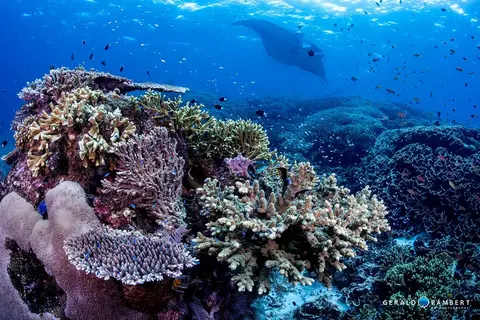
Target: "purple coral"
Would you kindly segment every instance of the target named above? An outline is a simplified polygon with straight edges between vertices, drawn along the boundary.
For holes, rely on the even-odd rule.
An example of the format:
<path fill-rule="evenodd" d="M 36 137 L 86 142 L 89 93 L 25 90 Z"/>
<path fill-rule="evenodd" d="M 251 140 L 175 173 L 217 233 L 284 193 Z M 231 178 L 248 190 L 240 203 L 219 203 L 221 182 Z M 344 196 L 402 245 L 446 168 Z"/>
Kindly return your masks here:
<path fill-rule="evenodd" d="M 229 168 L 235 175 L 249 178 L 250 176 L 248 172 L 248 170 L 249 166 L 253 165 L 254 163 L 255 162 L 241 155 L 236 156 L 238 157 L 232 158 L 227 158 L 224 160 L 227 165 Z"/>
<path fill-rule="evenodd" d="M 416 127 L 411 129 L 391 130 L 380 135 L 372 151 L 372 156 L 362 178 L 364 183 L 370 185 L 380 198 L 384 199 L 391 212 L 389 218 L 395 232 L 402 236 L 406 234 L 411 235 L 425 230 L 430 236 L 452 236 L 458 239 L 473 241 L 480 239 L 479 227 L 480 197 L 480 135 L 478 130 L 461 127 Z"/>
<path fill-rule="evenodd" d="M 48 99 L 48 98 L 45 94 L 44 90 L 46 90 L 45 83 L 42 79 L 37 79 L 31 83 L 27 83 L 27 86 L 22 89 L 18 94 L 18 97 L 23 100 L 27 102 L 35 102 L 41 104 L 46 104 Z"/>
<path fill-rule="evenodd" d="M 128 207 L 145 210 L 150 218 L 154 219 L 158 224 L 168 229 L 173 229 L 182 224 L 183 211 L 179 203 L 182 187 L 184 159 L 178 156 L 176 152 L 176 142 L 168 136 L 166 128 L 155 128 L 149 134 L 133 137 L 127 142 L 117 143 L 115 154 L 119 157 L 115 181 L 102 180 L 103 188 L 104 202 L 108 204 L 114 213 L 119 212 Z"/>
<path fill-rule="evenodd" d="M 192 257 L 183 244 L 175 242 L 171 238 L 153 234 L 145 235 L 137 231 L 126 231 L 114 229 L 107 227 L 102 227 L 81 235 L 66 240 L 64 247 L 70 262 L 78 269 L 95 275 L 106 280 L 112 277 L 128 285 L 135 285 L 147 282 L 160 281 L 167 277 L 173 278 L 181 275 L 184 268 L 191 267 L 196 263 L 196 259 Z"/>

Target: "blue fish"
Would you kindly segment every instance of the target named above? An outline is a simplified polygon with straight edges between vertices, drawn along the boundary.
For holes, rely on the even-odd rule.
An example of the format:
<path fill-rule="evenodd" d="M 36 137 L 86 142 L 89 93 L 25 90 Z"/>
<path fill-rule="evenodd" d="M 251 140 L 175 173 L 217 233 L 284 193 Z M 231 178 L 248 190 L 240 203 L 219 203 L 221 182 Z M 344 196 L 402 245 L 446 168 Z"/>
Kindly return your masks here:
<path fill-rule="evenodd" d="M 131 208 L 136 209 L 136 205 L 133 203 L 131 203 L 130 206 Z"/>
<path fill-rule="evenodd" d="M 43 201 L 39 203 L 41 204 L 39 204 L 37 209 L 39 214 L 43 217 L 45 217 L 47 214 L 47 207 L 44 199 Z"/>

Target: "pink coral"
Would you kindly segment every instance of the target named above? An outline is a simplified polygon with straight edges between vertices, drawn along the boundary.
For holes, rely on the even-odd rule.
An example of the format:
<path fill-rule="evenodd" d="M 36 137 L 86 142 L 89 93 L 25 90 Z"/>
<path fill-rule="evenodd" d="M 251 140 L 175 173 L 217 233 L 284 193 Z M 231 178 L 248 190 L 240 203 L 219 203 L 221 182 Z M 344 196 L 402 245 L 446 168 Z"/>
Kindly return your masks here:
<path fill-rule="evenodd" d="M 224 160 L 227 165 L 231 171 L 232 172 L 238 176 L 240 176 L 250 178 L 248 171 L 249 166 L 253 165 L 254 163 L 255 162 L 239 154 L 237 157 L 233 158 L 227 158 Z"/>

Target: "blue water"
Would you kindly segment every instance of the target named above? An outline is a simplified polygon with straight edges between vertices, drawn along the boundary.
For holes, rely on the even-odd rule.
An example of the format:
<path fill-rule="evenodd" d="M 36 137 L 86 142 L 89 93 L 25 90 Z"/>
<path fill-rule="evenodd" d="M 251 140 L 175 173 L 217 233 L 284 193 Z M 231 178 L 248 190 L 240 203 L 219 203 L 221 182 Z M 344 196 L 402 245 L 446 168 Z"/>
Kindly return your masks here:
<path fill-rule="evenodd" d="M 7 147 L 0 150 L 0 156 L 13 149 L 15 145 L 9 123 L 22 103 L 16 95 L 26 84 L 48 72 L 50 66 L 75 68 L 81 66 L 124 76 L 138 82 L 148 81 L 189 87 L 193 96 L 198 93 L 240 102 L 252 97 L 264 98 L 273 97 L 303 98 L 337 96 L 360 96 L 367 99 L 405 103 L 404 114 L 408 117 L 413 108 L 431 113 L 434 120 L 440 111 L 441 120 L 455 121 L 468 127 L 480 127 L 480 96 L 477 91 L 480 86 L 480 6 L 476 0 L 450 1 L 384 0 L 378 4 L 373 0 L 325 0 L 209 1 L 144 0 L 140 1 L 62 0 L 36 1 L 7 0 L 0 4 L 1 46 L 0 113 L 0 141 L 7 140 Z M 261 40 L 254 32 L 246 28 L 230 26 L 233 22 L 254 17 L 267 20 L 290 30 L 301 32 L 323 50 L 327 81 L 294 67 L 280 64 L 265 53 Z M 274 304 L 280 318 L 325 289 L 322 285 L 318 284 L 307 290 L 273 294 L 289 303 L 287 307 Z M 273 295 L 257 300 L 253 307 L 263 312 Z M 246 115 L 240 110 L 229 110 L 230 116 Z M 397 242 L 411 245 L 413 239 L 401 238 Z M 275 125 L 275 119 L 268 118 L 268 124 Z M 309 114 L 316 112 L 312 105 Z M 387 93 L 390 88 L 395 94 Z M 212 112 L 212 105 L 206 106 Z"/>
<path fill-rule="evenodd" d="M 478 125 L 479 119 L 467 120 L 480 109 L 480 102 L 476 90 L 479 86 L 480 65 L 478 6 L 474 1 L 439 1 L 385 0 L 378 6 L 372 1 L 202 1 L 194 2 L 167 0 L 157 1 L 51 1 L 5 1 L 0 6 L 0 18 L 2 29 L 2 69 L 0 103 L 2 107 L 2 134 L 8 138 L 8 125 L 16 109 L 21 105 L 15 95 L 24 85 L 47 72 L 50 65 L 74 67 L 79 65 L 118 74 L 120 67 L 125 66 L 122 75 L 138 81 L 155 81 L 191 87 L 192 91 L 208 92 L 234 99 L 253 95 L 263 97 L 270 95 L 303 97 L 333 95 L 356 95 L 377 100 L 383 99 L 401 102 L 432 112 L 441 111 L 443 115 L 469 125 Z M 251 17 L 267 19 L 286 28 L 302 32 L 324 51 L 328 83 L 324 83 L 317 77 L 296 68 L 280 64 L 266 55 L 260 40 L 253 31 L 240 27 L 232 27 L 231 22 Z M 392 88 L 398 96 L 389 95 L 384 88 Z M 106 43 L 111 45 L 110 50 L 104 51 Z M 371 62 L 374 57 L 379 57 L 378 63 Z M 95 54 L 91 62 L 88 58 L 91 53 Z M 400 70 L 399 80 L 393 79 Z M 350 77 L 356 77 L 359 81 L 353 82 Z M 415 103 L 415 97 L 420 99 L 420 104 Z M 100 64 L 105 59 L 106 67 Z M 456 50 L 452 56 L 450 49 Z"/>

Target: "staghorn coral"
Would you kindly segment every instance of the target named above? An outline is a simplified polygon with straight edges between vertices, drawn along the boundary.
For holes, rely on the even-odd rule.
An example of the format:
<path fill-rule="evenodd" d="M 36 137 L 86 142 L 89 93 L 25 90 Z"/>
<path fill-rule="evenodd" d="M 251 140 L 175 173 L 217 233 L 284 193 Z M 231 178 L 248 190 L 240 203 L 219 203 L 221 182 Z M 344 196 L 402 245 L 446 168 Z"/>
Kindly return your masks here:
<path fill-rule="evenodd" d="M 208 129 L 214 119 L 206 112 L 202 110 L 202 105 L 193 104 L 188 103 L 182 107 L 182 99 L 179 97 L 174 100 L 168 99 L 160 93 L 154 92 L 150 90 L 137 101 L 142 109 L 151 111 L 157 123 L 174 131 L 182 131 L 187 140 L 191 140 L 194 136 L 203 135 Z"/>
<path fill-rule="evenodd" d="M 366 241 L 376 241 L 372 234 L 390 230 L 385 218 L 386 207 L 366 188 L 353 197 L 346 188 L 338 187 L 334 176 L 324 177 L 316 191 L 314 188 L 318 180 L 312 167 L 307 163 L 299 163 L 289 168 L 287 186 L 282 193 L 273 193 L 267 194 L 258 181 L 237 182 L 235 186 L 221 186 L 217 180 L 207 179 L 204 186 L 196 191 L 201 208 L 201 214 L 209 218 L 207 236 L 199 232 L 196 239 L 198 250 L 217 256 L 218 261 L 228 263 L 230 268 L 234 273 L 232 280 L 237 284 L 240 291 L 252 291 L 255 284 L 260 295 L 269 290 L 268 275 L 271 269 L 278 268 L 282 274 L 295 284 L 310 285 L 313 279 L 301 275 L 304 269 L 315 271 L 319 280 L 329 285 L 333 270 L 343 270 L 346 266 L 339 260 L 343 257 L 351 257 L 355 255 L 354 248 L 367 249 Z"/>
<path fill-rule="evenodd" d="M 170 138 L 165 128 L 155 128 L 148 134 L 133 137 L 129 141 L 116 144 L 114 152 L 118 158 L 116 162 L 117 168 L 116 177 L 112 182 L 107 179 L 102 180 L 102 202 L 108 206 L 111 212 L 118 212 L 121 217 L 125 215 L 121 213 L 129 207 L 145 210 L 149 217 L 165 228 L 172 229 L 181 225 L 184 217 L 184 212 L 179 200 L 182 185 L 184 160 L 177 155 L 176 148 L 176 141 Z"/>
<path fill-rule="evenodd" d="M 91 273 L 100 278 L 107 280 L 112 277 L 128 285 L 136 285 L 148 282 L 160 281 L 167 277 L 172 278 L 180 276 L 184 268 L 192 267 L 196 261 L 181 244 L 168 237 L 152 234 L 145 235 L 137 231 L 126 231 L 118 230 L 107 227 L 95 229 L 76 237 L 69 238 L 65 241 L 64 248 L 70 262 L 78 269 L 87 273 Z"/>

